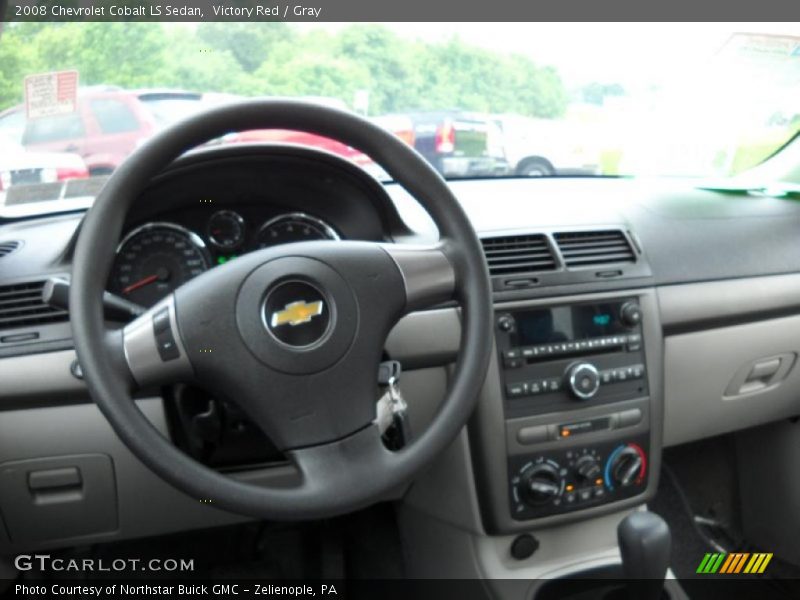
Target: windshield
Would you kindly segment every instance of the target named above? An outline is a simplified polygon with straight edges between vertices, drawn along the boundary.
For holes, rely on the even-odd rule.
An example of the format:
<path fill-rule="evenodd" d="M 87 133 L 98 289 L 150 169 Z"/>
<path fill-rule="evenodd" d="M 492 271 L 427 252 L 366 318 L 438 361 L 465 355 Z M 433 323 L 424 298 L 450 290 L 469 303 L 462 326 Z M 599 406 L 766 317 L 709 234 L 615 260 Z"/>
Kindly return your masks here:
<path fill-rule="evenodd" d="M 374 121 L 413 147 L 447 179 L 485 177 L 664 176 L 719 178 L 740 174 L 774 154 L 800 130 L 800 37 L 790 36 L 792 24 L 596 24 L 408 23 L 376 24 L 306 23 L 155 23 L 83 22 L 79 23 L 6 23 L 0 34 L 0 162 L 0 206 L 88 196 L 100 188 L 103 180 L 149 137 L 178 120 L 210 107 L 253 97 L 291 97 L 353 111 Z M 356 149 L 303 132 L 267 131 L 234 132 L 212 143 L 286 142 L 317 147 L 352 161 L 379 179 L 387 177 L 380 167 Z"/>

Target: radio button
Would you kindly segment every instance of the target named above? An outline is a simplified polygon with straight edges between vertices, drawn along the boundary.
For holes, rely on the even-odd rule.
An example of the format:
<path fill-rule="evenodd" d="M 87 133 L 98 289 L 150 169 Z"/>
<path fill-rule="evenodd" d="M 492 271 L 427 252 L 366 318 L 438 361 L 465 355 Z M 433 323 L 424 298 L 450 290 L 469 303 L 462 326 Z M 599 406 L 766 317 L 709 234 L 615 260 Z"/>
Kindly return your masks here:
<path fill-rule="evenodd" d="M 614 374 L 612 370 L 604 370 L 600 372 L 601 383 L 608 384 L 613 382 L 613 376 Z"/>
<path fill-rule="evenodd" d="M 506 390 L 508 397 L 512 398 L 524 396 L 528 390 L 528 384 L 517 383 L 515 384 L 509 384 L 506 386 Z"/>
<path fill-rule="evenodd" d="M 536 381 L 529 383 L 529 390 L 530 394 L 535 395 L 537 395 L 542 392 L 542 388 L 541 387 L 540 382 Z"/>
<path fill-rule="evenodd" d="M 633 371 L 633 377 L 637 379 L 642 378 L 644 374 L 644 366 L 640 364 L 639 365 L 635 365 L 632 367 Z"/>
<path fill-rule="evenodd" d="M 641 334 L 631 334 L 627 336 L 627 347 L 628 351 L 637 351 L 641 349 Z"/>

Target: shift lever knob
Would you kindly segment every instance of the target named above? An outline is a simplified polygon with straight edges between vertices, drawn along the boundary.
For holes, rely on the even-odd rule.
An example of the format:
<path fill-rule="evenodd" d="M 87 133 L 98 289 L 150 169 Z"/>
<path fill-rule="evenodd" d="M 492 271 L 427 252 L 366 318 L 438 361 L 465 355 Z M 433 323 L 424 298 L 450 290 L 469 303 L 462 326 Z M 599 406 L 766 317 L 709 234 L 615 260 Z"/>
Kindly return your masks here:
<path fill-rule="evenodd" d="M 668 525 L 661 517 L 653 513 L 636 511 L 621 521 L 617 530 L 624 575 L 628 582 L 628 589 L 631 600 L 659 600 L 663 587 L 671 550 L 671 537 Z"/>

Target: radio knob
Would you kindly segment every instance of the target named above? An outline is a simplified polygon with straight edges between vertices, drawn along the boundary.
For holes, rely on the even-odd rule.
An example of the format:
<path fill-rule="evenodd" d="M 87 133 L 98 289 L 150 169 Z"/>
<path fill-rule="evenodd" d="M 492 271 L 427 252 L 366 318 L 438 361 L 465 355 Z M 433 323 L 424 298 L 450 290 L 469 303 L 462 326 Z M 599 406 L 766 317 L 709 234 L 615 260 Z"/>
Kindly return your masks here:
<path fill-rule="evenodd" d="M 544 504 L 557 496 L 561 493 L 561 478 L 556 467 L 547 463 L 543 463 L 529 467 L 523 472 L 519 484 L 519 489 L 521 497 L 527 504 L 535 506 Z"/>
<path fill-rule="evenodd" d="M 593 397 L 599 389 L 600 385 L 600 377 L 598 371 L 591 363 L 581 362 L 570 366 L 567 370 L 566 375 L 567 385 L 574 396 L 580 400 L 587 400 Z"/>
<path fill-rule="evenodd" d="M 580 478 L 585 481 L 594 481 L 601 473 L 601 468 L 596 458 L 592 456 L 584 455 L 575 463 L 575 471 Z"/>
<path fill-rule="evenodd" d="M 642 320 L 642 314 L 640 306 L 635 301 L 629 301 L 624 303 L 620 309 L 620 320 L 627 328 L 633 328 L 639 325 Z"/>
<path fill-rule="evenodd" d="M 505 314 L 498 317 L 497 322 L 498 329 L 504 332 L 510 332 L 514 329 L 515 323 L 514 319 L 510 314 Z"/>

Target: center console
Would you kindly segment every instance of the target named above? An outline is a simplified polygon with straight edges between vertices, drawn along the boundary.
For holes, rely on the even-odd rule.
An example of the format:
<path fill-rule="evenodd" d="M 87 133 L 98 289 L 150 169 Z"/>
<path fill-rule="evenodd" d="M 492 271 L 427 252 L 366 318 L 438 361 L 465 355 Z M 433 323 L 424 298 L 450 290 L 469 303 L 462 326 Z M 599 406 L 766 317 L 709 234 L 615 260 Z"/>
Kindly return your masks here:
<path fill-rule="evenodd" d="M 587 295 L 563 299 L 499 305 L 495 313 L 496 368 L 486 384 L 497 392 L 485 395 L 471 430 L 482 510 L 488 531 L 504 533 L 591 516 L 643 503 L 655 490 L 660 454 L 660 430 L 650 426 L 661 413 L 660 366 L 661 342 L 655 300 L 649 289 L 635 293 Z"/>

